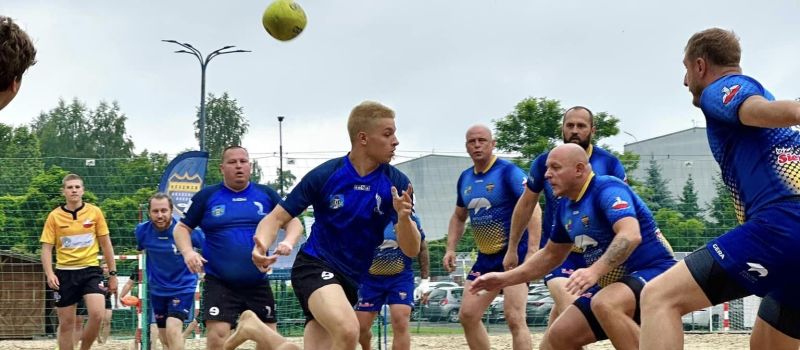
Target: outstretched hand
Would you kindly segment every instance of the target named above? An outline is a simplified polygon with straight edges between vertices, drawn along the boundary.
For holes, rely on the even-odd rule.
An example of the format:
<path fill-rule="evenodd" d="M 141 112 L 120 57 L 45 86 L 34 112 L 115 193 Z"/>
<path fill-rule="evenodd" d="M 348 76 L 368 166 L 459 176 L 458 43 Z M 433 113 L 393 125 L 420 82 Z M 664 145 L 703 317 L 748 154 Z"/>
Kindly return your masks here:
<path fill-rule="evenodd" d="M 391 191 L 393 199 L 393 206 L 399 217 L 408 217 L 412 214 L 413 206 L 413 189 L 410 183 L 404 192 L 400 195 L 396 187 L 392 186 Z"/>
<path fill-rule="evenodd" d="M 271 265 L 273 265 L 278 260 L 278 255 L 267 255 L 267 246 L 256 237 L 253 238 L 255 245 L 252 251 L 251 257 L 254 264 L 261 272 L 266 273 L 270 273 L 272 269 Z"/>

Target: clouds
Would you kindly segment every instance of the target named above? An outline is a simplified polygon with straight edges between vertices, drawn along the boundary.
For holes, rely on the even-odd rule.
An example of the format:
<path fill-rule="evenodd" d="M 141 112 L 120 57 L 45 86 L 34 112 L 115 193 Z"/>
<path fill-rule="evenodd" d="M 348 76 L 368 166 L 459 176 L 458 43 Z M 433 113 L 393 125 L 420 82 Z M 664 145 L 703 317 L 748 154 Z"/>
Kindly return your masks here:
<path fill-rule="evenodd" d="M 254 153 L 277 152 L 277 115 L 284 115 L 284 151 L 346 151 L 345 119 L 351 107 L 367 98 L 381 101 L 397 109 L 401 151 L 463 151 L 463 131 L 470 125 L 504 117 L 522 97 L 537 96 L 560 99 L 565 106 L 579 104 L 620 117 L 621 127 L 641 140 L 692 126 L 692 119 L 702 122 L 702 116 L 690 103 L 690 96 L 682 85 L 682 49 L 690 34 L 710 26 L 732 27 L 742 38 L 744 71 L 758 78 L 780 98 L 800 97 L 797 35 L 800 6 L 796 0 L 761 3 L 744 1 L 596 2 L 485 1 L 301 1 L 310 21 L 303 35 L 287 44 L 270 39 L 261 27 L 260 16 L 268 2 L 169 1 L 115 2 L 94 1 L 52 2 L 48 1 L 6 0 L 0 7 L 0 13 L 16 18 L 31 34 L 39 50 L 39 63 L 29 71 L 18 99 L 0 113 L 2 123 L 27 124 L 42 110 L 52 109 L 59 97 L 77 97 L 93 106 L 101 100 L 118 100 L 129 119 L 128 129 L 138 148 L 174 153 L 196 146 L 191 123 L 199 100 L 199 64 L 190 56 L 171 53 L 177 48 L 159 41 L 166 38 L 189 42 L 206 53 L 230 43 L 254 52 L 217 57 L 208 68 L 207 91 L 219 94 L 225 91 L 237 98 L 252 126 L 244 144 Z M 634 139 L 624 134 L 609 140 L 616 149 Z"/>

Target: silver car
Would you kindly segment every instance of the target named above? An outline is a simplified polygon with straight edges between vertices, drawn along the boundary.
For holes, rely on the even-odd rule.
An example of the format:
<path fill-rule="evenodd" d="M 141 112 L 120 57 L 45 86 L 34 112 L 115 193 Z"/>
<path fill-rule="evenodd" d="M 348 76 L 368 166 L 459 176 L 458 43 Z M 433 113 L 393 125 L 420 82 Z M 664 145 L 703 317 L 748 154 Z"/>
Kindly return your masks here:
<path fill-rule="evenodd" d="M 459 312 L 461 303 L 463 296 L 463 287 L 444 287 L 432 289 L 426 303 L 421 306 L 421 318 L 426 318 L 430 321 L 446 320 L 450 322 L 459 322 Z"/>

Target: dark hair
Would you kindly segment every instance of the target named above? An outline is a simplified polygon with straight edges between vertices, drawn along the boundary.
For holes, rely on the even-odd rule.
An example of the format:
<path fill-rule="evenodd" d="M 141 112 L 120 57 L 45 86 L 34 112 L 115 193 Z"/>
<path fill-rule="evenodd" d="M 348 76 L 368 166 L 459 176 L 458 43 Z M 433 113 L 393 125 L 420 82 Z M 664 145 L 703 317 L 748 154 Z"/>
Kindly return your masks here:
<path fill-rule="evenodd" d="M 0 16 L 0 68 L 0 91 L 4 91 L 8 89 L 14 81 L 20 81 L 24 72 L 31 66 L 35 64 L 36 49 L 26 32 L 24 31 L 8 17 Z"/>
<path fill-rule="evenodd" d="M 581 109 L 586 111 L 589 115 L 589 122 L 590 126 L 593 126 L 593 120 L 594 116 L 592 111 L 586 107 L 582 106 L 573 106 L 568 109 L 563 113 L 562 120 L 562 125 L 564 124 L 566 116 L 569 112 L 574 110 Z"/>
<path fill-rule="evenodd" d="M 148 199 L 148 206 L 152 207 L 152 200 L 165 199 L 167 199 L 169 203 L 170 209 L 173 207 L 173 201 L 171 197 L 171 196 L 166 193 L 162 192 L 158 192 L 154 194 Z"/>
<path fill-rule="evenodd" d="M 689 40 L 685 48 L 685 54 L 688 59 L 704 58 L 713 64 L 726 67 L 739 67 L 741 56 L 741 48 L 739 43 L 739 39 L 733 31 L 726 30 L 718 28 L 710 28 L 694 34 Z"/>

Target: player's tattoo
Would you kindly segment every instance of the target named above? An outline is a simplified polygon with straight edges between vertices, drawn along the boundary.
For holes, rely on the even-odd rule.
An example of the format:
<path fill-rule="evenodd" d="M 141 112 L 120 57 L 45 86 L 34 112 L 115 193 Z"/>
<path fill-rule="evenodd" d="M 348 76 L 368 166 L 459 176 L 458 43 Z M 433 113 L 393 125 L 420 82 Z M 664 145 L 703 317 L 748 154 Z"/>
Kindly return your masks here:
<path fill-rule="evenodd" d="M 614 268 L 621 264 L 625 261 L 631 252 L 632 248 L 632 245 L 630 241 L 624 238 L 618 236 L 614 238 L 609 247 L 603 256 L 606 262 L 610 267 Z"/>

